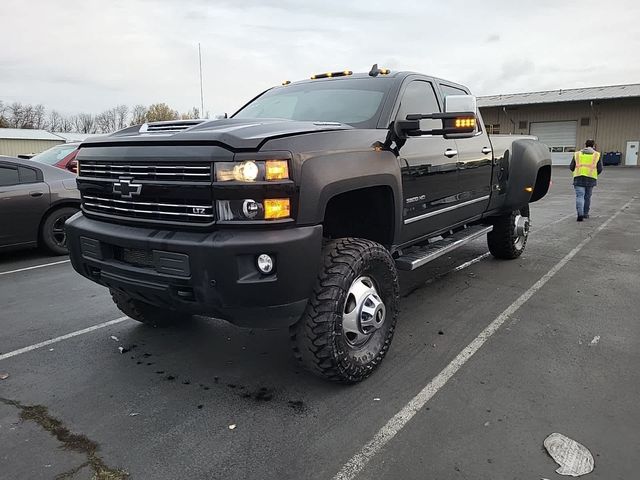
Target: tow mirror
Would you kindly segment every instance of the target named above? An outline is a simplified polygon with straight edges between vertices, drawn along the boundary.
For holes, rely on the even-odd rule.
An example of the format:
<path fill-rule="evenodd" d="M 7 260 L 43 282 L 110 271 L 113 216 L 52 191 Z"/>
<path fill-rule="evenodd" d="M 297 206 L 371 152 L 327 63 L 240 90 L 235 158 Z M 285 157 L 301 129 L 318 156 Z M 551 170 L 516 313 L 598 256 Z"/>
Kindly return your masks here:
<path fill-rule="evenodd" d="M 466 138 L 474 136 L 478 132 L 477 117 L 477 101 L 475 96 L 469 95 L 450 95 L 445 97 L 445 113 L 451 114 L 455 115 L 454 120 L 447 125 L 449 131 L 445 135 L 446 138 Z"/>
<path fill-rule="evenodd" d="M 447 138 L 466 138 L 474 136 L 477 132 L 477 106 L 475 97 L 468 95 L 456 95 L 445 97 L 445 112 L 432 114 L 413 114 L 407 115 L 405 120 L 397 120 L 394 124 L 394 131 L 399 138 L 405 138 L 413 136 L 430 135 L 441 135 Z M 419 121 L 424 119 L 441 120 L 443 127 L 429 130 L 421 130 Z"/>

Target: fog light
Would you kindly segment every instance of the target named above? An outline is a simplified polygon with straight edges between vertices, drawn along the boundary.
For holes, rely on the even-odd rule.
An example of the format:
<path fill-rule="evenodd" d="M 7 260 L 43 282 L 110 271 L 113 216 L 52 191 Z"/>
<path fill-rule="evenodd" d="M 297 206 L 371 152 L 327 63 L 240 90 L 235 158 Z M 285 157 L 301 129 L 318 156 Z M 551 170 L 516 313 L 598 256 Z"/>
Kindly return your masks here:
<path fill-rule="evenodd" d="M 260 205 L 255 201 L 251 199 L 248 199 L 243 201 L 242 209 L 244 216 L 249 219 L 252 219 L 256 217 L 260 211 Z"/>
<path fill-rule="evenodd" d="M 266 254 L 260 254 L 257 259 L 257 266 L 261 273 L 265 274 L 269 274 L 273 271 L 274 265 L 274 259 L 270 255 Z"/>

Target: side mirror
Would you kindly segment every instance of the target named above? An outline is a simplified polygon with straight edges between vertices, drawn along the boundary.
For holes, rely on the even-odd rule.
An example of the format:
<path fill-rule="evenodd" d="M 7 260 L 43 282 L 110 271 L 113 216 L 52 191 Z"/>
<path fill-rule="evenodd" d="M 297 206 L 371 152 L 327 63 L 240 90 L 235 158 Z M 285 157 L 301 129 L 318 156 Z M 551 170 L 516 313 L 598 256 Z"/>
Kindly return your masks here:
<path fill-rule="evenodd" d="M 407 115 L 405 120 L 400 119 L 394 122 L 394 133 L 400 138 L 405 138 L 413 136 L 430 135 L 441 135 L 447 138 L 464 138 L 473 137 L 477 132 L 477 106 L 475 97 L 468 95 L 445 96 L 445 112 L 432 114 L 413 114 Z M 442 128 L 429 130 L 420 130 L 420 122 L 424 119 L 442 120 Z"/>
<path fill-rule="evenodd" d="M 445 97 L 444 107 L 445 113 L 459 116 L 461 121 L 454 117 L 453 125 L 448 125 L 454 129 L 445 134 L 445 138 L 467 138 L 472 137 L 477 134 L 478 130 L 477 125 L 477 101 L 475 96 L 469 95 L 450 95 Z M 468 118 L 471 112 L 473 119 L 472 123 L 473 128 L 471 129 L 468 121 L 462 121 L 465 117 Z M 462 130 L 458 128 L 458 125 L 463 125 Z M 466 130 L 463 126 L 469 126 Z"/>
<path fill-rule="evenodd" d="M 212 118 L 213 120 L 217 120 L 224 119 L 228 118 L 228 117 L 227 113 L 217 113 L 219 114 L 214 114 Z"/>

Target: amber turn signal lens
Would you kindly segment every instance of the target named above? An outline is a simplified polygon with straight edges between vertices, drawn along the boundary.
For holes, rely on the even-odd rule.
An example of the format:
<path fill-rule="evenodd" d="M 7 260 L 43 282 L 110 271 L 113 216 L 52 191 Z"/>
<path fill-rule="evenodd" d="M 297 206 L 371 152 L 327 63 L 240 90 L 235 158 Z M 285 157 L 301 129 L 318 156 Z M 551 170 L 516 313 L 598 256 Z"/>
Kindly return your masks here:
<path fill-rule="evenodd" d="M 289 178 L 288 165 L 287 160 L 266 160 L 265 177 L 266 180 L 284 180 Z"/>
<path fill-rule="evenodd" d="M 264 199 L 264 219 L 277 219 L 288 218 L 290 215 L 290 199 Z"/>
<path fill-rule="evenodd" d="M 475 128 L 475 119 L 473 118 L 456 118 L 455 121 L 455 127 L 458 128 Z"/>

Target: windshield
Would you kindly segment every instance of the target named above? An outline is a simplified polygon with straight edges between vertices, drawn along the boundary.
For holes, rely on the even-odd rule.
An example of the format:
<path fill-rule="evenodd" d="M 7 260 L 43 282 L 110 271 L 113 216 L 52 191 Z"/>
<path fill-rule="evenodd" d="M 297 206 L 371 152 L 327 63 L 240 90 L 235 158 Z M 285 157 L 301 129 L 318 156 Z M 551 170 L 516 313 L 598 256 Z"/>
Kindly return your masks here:
<path fill-rule="evenodd" d="M 343 123 L 362 128 L 376 128 L 377 121 L 383 106 L 385 96 L 390 83 L 383 79 L 375 79 L 365 78 L 323 81 L 280 87 L 268 91 L 236 113 L 232 118 L 277 118 L 301 121 L 326 121 Z"/>
<path fill-rule="evenodd" d="M 37 161 L 44 164 L 53 165 L 57 163 L 68 155 L 76 149 L 77 149 L 78 145 L 74 145 L 62 144 L 53 147 L 32 157 L 31 160 Z"/>

